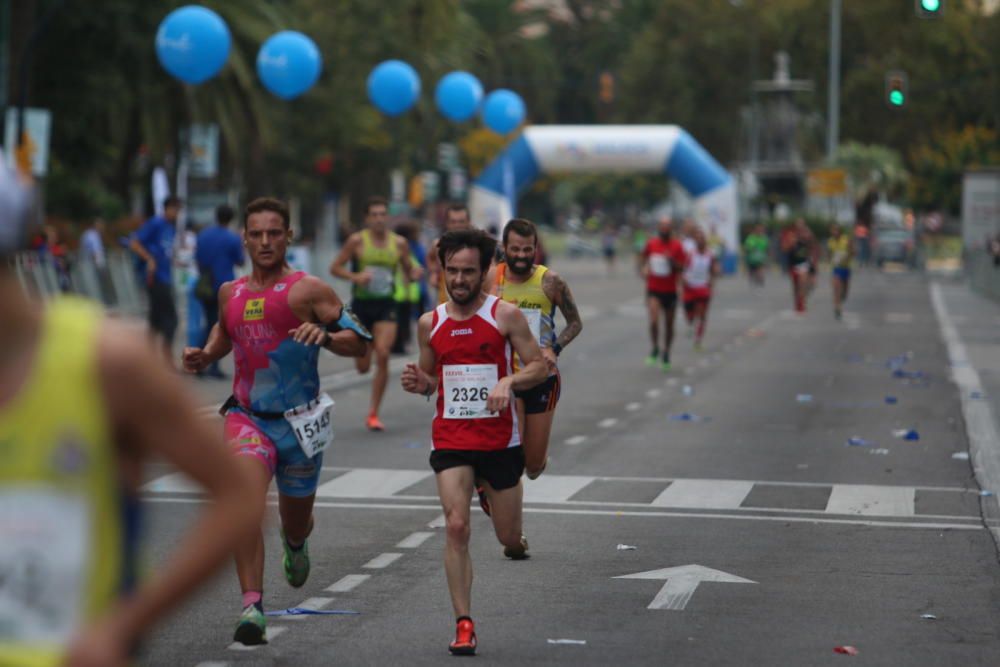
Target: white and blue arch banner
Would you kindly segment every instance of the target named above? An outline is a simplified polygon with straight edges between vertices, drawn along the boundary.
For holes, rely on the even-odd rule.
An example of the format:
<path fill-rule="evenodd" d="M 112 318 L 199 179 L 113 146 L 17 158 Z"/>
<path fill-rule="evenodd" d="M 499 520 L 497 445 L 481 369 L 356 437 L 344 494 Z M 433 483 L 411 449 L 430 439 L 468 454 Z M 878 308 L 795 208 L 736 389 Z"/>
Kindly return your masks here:
<path fill-rule="evenodd" d="M 547 126 L 530 126 L 488 166 L 470 188 L 469 205 L 473 221 L 480 227 L 495 225 L 499 228 L 514 214 L 517 197 L 542 174 L 597 172 L 630 172 L 663 173 L 680 183 L 694 199 L 694 219 L 707 230 L 714 226 L 731 251 L 738 247 L 738 212 L 735 182 L 719 163 L 682 128 L 671 125 L 625 125 L 621 126 L 551 125 Z"/>

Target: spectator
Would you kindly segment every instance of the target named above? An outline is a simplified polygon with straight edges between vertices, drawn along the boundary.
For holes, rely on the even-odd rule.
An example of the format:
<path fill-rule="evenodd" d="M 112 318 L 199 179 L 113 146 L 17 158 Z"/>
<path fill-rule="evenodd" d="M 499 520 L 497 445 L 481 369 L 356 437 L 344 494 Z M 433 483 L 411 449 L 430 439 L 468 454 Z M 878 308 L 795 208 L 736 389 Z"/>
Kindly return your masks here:
<path fill-rule="evenodd" d="M 172 345 L 178 322 L 172 279 L 171 255 L 173 250 L 176 222 L 183 202 L 175 196 L 169 196 L 163 201 L 164 215 L 155 215 L 144 222 L 131 238 L 129 247 L 142 261 L 145 267 L 145 280 L 149 302 L 148 318 L 151 334 L 155 338 L 159 338 L 165 356 L 169 364 L 173 367 Z"/>
<path fill-rule="evenodd" d="M 234 216 L 234 209 L 228 205 L 221 205 L 215 210 L 216 224 L 205 229 L 198 235 L 195 254 L 199 275 L 198 283 L 194 293 L 202 305 L 204 313 L 204 334 L 201 345 L 206 342 L 213 326 L 217 323 L 219 314 L 218 293 L 223 283 L 235 280 L 235 267 L 244 265 L 245 259 L 242 240 L 239 234 L 228 228 Z M 208 375 L 219 378 L 224 376 L 216 361 L 204 372 Z"/>
<path fill-rule="evenodd" d="M 84 264 L 88 264 L 94 267 L 97 277 L 101 301 L 107 306 L 115 305 L 114 292 L 107 261 L 106 252 L 103 237 L 105 230 L 105 222 L 99 218 L 94 218 L 83 233 L 80 240 L 80 258 Z"/>

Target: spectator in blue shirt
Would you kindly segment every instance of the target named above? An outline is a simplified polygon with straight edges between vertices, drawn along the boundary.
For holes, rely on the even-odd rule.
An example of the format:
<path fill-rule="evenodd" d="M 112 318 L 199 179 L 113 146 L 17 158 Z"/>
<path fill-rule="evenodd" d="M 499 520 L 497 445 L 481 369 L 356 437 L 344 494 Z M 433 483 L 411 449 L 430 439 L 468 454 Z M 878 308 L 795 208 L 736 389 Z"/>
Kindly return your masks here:
<path fill-rule="evenodd" d="M 178 322 L 178 318 L 174 298 L 171 266 L 177 219 L 183 203 L 178 197 L 170 196 L 163 201 L 163 216 L 152 216 L 130 238 L 130 249 L 138 255 L 145 265 L 145 279 L 149 300 L 149 323 L 152 335 L 161 339 L 167 361 L 172 364 L 172 345 Z"/>
<path fill-rule="evenodd" d="M 205 229 L 198 235 L 195 256 L 199 272 L 199 281 L 195 292 L 204 309 L 205 323 L 203 343 L 207 340 L 213 326 L 217 323 L 219 315 L 218 292 L 223 283 L 235 280 L 235 266 L 241 266 L 245 261 L 242 239 L 240 235 L 227 227 L 235 215 L 231 206 L 221 204 L 216 210 L 216 224 Z M 216 361 L 204 373 L 219 378 L 224 377 Z"/>

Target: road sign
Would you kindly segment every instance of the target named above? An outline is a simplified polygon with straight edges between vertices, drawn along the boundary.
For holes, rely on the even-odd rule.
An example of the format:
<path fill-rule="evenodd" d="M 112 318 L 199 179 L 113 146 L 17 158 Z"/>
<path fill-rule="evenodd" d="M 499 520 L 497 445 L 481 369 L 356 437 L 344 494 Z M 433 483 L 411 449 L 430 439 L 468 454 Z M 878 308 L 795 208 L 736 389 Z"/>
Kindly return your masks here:
<path fill-rule="evenodd" d="M 828 169 L 813 169 L 808 173 L 807 184 L 808 192 L 813 195 L 828 196 L 833 196 L 843 194 L 847 191 L 847 181 L 846 172 L 842 169 Z"/>
<path fill-rule="evenodd" d="M 687 565 L 642 572 L 614 577 L 620 579 L 667 580 L 647 608 L 657 610 L 670 610 L 683 611 L 702 581 L 725 583 L 743 583 L 756 584 L 757 582 L 696 564 Z"/>
<path fill-rule="evenodd" d="M 27 108 L 24 113 L 25 145 L 27 149 L 27 158 L 31 165 L 32 173 L 36 176 L 45 176 L 47 172 L 51 123 L 51 112 L 45 109 Z M 18 144 L 17 135 L 17 108 L 9 107 L 6 114 L 4 143 L 7 160 L 10 165 L 15 164 L 15 153 Z"/>

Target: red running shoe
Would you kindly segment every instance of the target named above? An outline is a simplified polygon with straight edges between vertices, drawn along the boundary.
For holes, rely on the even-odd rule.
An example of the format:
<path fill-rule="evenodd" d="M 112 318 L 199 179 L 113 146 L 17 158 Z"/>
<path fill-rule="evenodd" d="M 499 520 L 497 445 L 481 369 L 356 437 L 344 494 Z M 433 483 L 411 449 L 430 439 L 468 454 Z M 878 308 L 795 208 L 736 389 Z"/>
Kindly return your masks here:
<path fill-rule="evenodd" d="M 476 486 L 475 490 L 477 491 L 480 506 L 482 510 L 487 516 L 491 516 L 491 511 L 489 501 L 484 489 L 482 486 Z"/>
<path fill-rule="evenodd" d="M 366 425 L 369 430 L 374 431 L 384 431 L 385 427 L 376 414 L 372 413 L 367 417 L 366 421 Z"/>
<path fill-rule="evenodd" d="M 464 616 L 458 619 L 456 627 L 456 638 L 449 646 L 449 651 L 454 655 L 475 655 L 477 641 L 474 623 L 471 618 Z"/>

